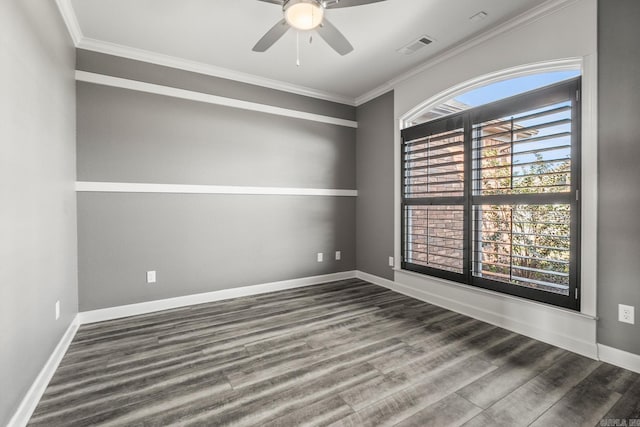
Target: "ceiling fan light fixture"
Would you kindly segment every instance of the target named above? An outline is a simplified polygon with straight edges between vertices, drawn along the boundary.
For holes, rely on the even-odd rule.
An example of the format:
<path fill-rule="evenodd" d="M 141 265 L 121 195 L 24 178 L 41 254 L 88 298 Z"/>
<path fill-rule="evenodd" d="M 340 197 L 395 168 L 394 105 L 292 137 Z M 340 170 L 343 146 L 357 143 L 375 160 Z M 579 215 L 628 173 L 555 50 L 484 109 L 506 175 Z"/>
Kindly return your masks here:
<path fill-rule="evenodd" d="M 305 31 L 317 28 L 322 22 L 324 14 L 324 9 L 316 0 L 290 0 L 284 4 L 284 13 L 286 22 L 292 27 L 296 29 Z"/>

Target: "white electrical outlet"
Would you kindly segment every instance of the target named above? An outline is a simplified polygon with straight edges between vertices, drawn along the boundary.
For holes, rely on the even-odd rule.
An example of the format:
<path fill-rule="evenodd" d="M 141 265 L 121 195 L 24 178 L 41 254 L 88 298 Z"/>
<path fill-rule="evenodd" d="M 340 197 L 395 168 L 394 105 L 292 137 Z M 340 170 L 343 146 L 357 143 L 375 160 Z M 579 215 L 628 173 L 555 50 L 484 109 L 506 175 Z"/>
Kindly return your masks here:
<path fill-rule="evenodd" d="M 341 260 L 341 251 L 336 251 L 335 254 L 335 260 Z"/>
<path fill-rule="evenodd" d="M 394 267 L 395 266 L 394 261 L 394 257 L 389 257 L 388 263 L 390 267 Z"/>
<path fill-rule="evenodd" d="M 147 271 L 146 275 L 147 281 L 147 283 L 156 283 L 156 271 Z"/>
<path fill-rule="evenodd" d="M 622 322 L 626 323 L 633 324 L 635 323 L 634 306 L 630 306 L 621 304 L 619 304 L 619 321 Z"/>
<path fill-rule="evenodd" d="M 58 320 L 60 316 L 60 302 L 58 299 L 55 304 L 55 320 Z"/>
<path fill-rule="evenodd" d="M 323 253 L 318 253 L 317 256 L 317 262 L 323 262 Z"/>

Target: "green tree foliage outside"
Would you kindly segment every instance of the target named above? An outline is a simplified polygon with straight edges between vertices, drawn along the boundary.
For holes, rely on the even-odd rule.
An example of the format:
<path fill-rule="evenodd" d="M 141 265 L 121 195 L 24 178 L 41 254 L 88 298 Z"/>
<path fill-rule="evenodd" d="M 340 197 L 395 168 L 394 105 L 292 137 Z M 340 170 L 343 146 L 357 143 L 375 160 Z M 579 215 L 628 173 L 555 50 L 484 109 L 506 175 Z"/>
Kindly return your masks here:
<path fill-rule="evenodd" d="M 570 206 L 565 204 L 533 204 L 529 205 L 492 205 L 476 207 L 475 215 L 476 227 L 480 226 L 474 261 L 474 270 L 488 278 L 564 294 L 568 294 L 570 245 Z M 522 169 L 521 176 L 512 174 L 511 154 L 512 146 L 501 149 L 488 146 L 482 148 L 483 157 L 489 158 L 482 160 L 482 172 L 480 194 L 485 195 L 508 194 L 520 194 L 570 191 L 570 164 L 569 160 L 552 162 L 544 161 L 541 154 L 535 153 L 536 162 Z"/>

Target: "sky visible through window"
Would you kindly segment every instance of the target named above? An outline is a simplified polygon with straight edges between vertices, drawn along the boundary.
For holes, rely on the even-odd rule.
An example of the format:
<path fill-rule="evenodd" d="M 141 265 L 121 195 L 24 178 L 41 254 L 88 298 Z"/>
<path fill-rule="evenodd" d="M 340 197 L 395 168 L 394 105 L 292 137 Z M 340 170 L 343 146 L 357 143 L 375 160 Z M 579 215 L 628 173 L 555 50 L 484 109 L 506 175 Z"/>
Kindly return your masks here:
<path fill-rule="evenodd" d="M 576 77 L 580 75 L 580 70 L 569 70 L 524 76 L 495 83 L 466 92 L 453 99 L 473 107 L 485 104 L 552 84 L 558 82 Z"/>
<path fill-rule="evenodd" d="M 580 70 L 571 70 L 538 74 L 520 77 L 495 83 L 469 91 L 453 98 L 471 107 L 487 104 L 492 102 L 579 76 Z M 513 165 L 525 163 L 525 164 L 539 160 L 550 162 L 569 161 L 571 153 L 569 148 L 571 127 L 571 123 L 564 123 L 556 126 L 542 128 L 536 132 L 536 137 L 545 137 L 558 136 L 533 144 L 522 143 L 513 145 Z M 571 118 L 570 111 L 551 116 L 547 116 L 542 119 L 520 120 L 518 125 L 524 127 L 535 126 L 543 121 L 551 121 Z M 516 168 L 513 175 L 522 175 L 526 173 L 524 169 Z M 536 148 L 540 149 L 539 158 L 531 150 Z M 556 105 L 559 107 L 565 105 L 571 106 L 569 102 Z M 533 114 L 539 110 L 527 112 L 523 115 Z M 515 115 L 516 120 L 519 115 Z"/>

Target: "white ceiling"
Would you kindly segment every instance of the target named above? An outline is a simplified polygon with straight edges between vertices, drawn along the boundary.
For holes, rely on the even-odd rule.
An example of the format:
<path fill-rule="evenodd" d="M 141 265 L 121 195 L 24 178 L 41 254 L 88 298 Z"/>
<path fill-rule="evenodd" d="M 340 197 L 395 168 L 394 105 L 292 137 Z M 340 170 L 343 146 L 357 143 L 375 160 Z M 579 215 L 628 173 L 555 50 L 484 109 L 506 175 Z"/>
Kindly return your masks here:
<path fill-rule="evenodd" d="M 339 55 L 314 33 L 301 33 L 301 67 L 296 67 L 296 32 L 291 30 L 264 54 L 250 50 L 260 37 L 283 16 L 279 5 L 252 0 L 71 0 L 83 37 L 148 51 L 236 71 L 348 98 L 355 99 L 416 66 L 453 47 L 545 2 L 545 0 L 392 0 L 356 7 L 328 10 L 325 15 L 350 41 L 356 50 L 343 57 Z M 398 54 L 397 49 L 425 34 L 437 41 L 410 56 Z M 473 23 L 468 18 L 480 11 L 488 12 L 488 18 Z M 309 34 L 313 34 L 313 44 L 308 43 Z"/>

